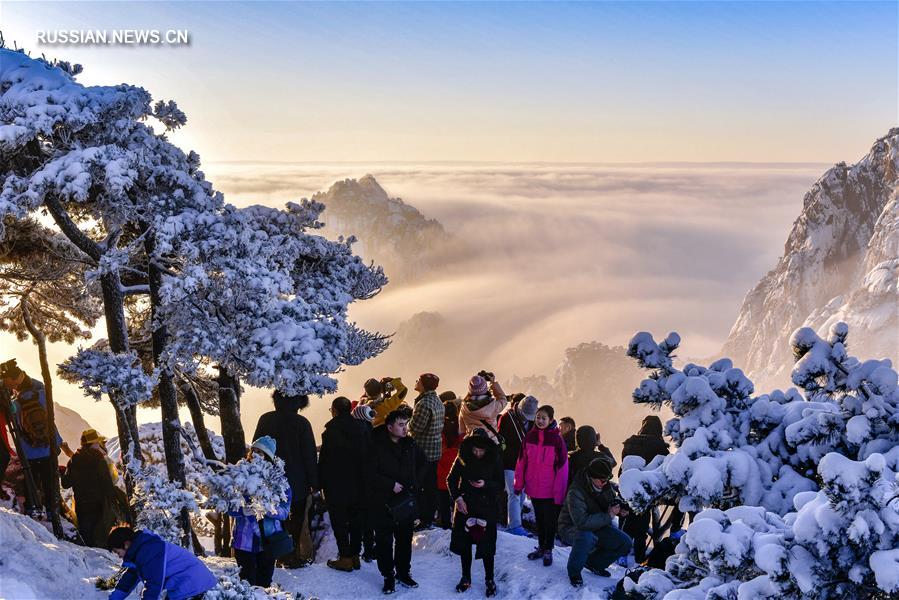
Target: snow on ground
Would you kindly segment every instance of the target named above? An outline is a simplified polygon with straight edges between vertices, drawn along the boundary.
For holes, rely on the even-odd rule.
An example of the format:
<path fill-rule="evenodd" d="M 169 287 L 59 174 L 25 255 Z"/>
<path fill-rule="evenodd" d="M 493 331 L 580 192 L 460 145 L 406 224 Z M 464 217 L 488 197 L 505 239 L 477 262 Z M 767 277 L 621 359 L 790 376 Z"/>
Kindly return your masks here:
<path fill-rule="evenodd" d="M 584 571 L 585 587 L 577 591 L 570 586 L 565 566 L 571 548 L 556 547 L 552 567 L 543 567 L 541 562 L 527 560 L 526 555 L 535 547 L 535 540 L 513 535 L 500 531 L 498 535 L 495 577 L 498 588 L 497 598 L 536 599 L 572 599 L 581 600 L 606 598 L 609 590 L 625 572 L 621 567 L 611 566 L 612 578 L 603 578 Z M 474 598 L 484 598 L 484 575 L 481 561 L 474 561 L 472 569 L 473 587 L 461 596 L 454 589 L 461 575 L 460 558 L 449 550 L 450 532 L 438 529 L 416 533 L 413 543 L 412 576 L 421 586 L 417 589 L 407 589 L 398 584 L 396 593 L 390 598 L 404 598 L 424 600 Z M 284 590 L 299 595 L 324 599 L 367 598 L 380 597 L 383 580 L 375 562 L 362 564 L 362 569 L 353 573 L 338 572 L 327 567 L 326 560 L 336 557 L 337 551 L 333 538 L 329 535 L 323 542 L 313 565 L 299 570 L 276 570 L 275 581 Z"/>
<path fill-rule="evenodd" d="M 109 593 L 100 591 L 95 587 L 94 580 L 97 576 L 109 577 L 118 570 L 120 562 L 113 554 L 102 550 L 81 547 L 71 543 L 57 540 L 42 524 L 11 510 L 0 508 L 0 542 L 2 549 L 0 556 L 0 598 L 7 600 L 25 600 L 106 599 Z"/>
<path fill-rule="evenodd" d="M 97 576 L 109 577 L 117 571 L 120 561 L 111 553 L 56 540 L 42 524 L 11 510 L 0 508 L 0 600 L 100 600 L 108 597 L 109 592 L 99 590 L 94 586 Z M 584 570 L 585 587 L 576 591 L 570 587 L 565 567 L 570 548 L 556 548 L 553 567 L 544 567 L 537 561 L 527 561 L 526 554 L 534 547 L 534 540 L 499 532 L 496 562 L 496 579 L 499 590 L 497 598 L 520 599 L 603 599 L 625 571 L 618 566 L 611 567 L 613 579 L 598 577 Z M 475 598 L 483 598 L 484 584 L 482 563 L 476 560 L 473 566 L 473 588 L 463 595 L 456 594 L 454 588 L 461 574 L 459 558 L 449 551 L 449 531 L 435 529 L 416 534 L 413 544 L 412 575 L 420 584 L 419 589 L 409 590 L 398 585 L 394 597 L 424 600 Z M 327 568 L 326 561 L 337 554 L 333 536 L 326 535 L 313 565 L 297 570 L 276 569 L 275 582 L 296 598 L 344 599 L 380 598 L 382 581 L 375 562 L 362 564 L 361 571 L 346 573 Z M 203 560 L 218 575 L 235 566 L 233 559 L 211 557 Z M 266 597 L 263 591 L 256 587 L 258 600 Z"/>

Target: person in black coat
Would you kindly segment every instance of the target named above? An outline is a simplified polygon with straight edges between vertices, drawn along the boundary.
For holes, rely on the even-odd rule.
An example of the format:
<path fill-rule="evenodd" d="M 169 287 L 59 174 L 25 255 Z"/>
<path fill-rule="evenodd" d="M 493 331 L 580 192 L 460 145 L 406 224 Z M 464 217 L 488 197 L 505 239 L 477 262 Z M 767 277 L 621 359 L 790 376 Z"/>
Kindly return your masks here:
<path fill-rule="evenodd" d="M 104 547 L 107 532 L 100 531 L 98 527 L 104 521 L 103 516 L 105 508 L 115 501 L 115 487 L 109 465 L 100 446 L 101 439 L 94 429 L 84 431 L 81 437 L 81 446 L 70 459 L 61 478 L 61 483 L 64 488 L 72 488 L 75 499 L 75 512 L 77 517 L 79 533 L 86 546 Z"/>
<path fill-rule="evenodd" d="M 525 436 L 533 425 L 539 403 L 534 396 L 527 396 L 522 398 L 500 416 L 498 429 L 506 444 L 505 449 L 501 451 L 505 482 L 506 501 L 507 532 L 517 535 L 529 535 L 528 531 L 523 528 L 521 518 L 524 500 L 524 493 L 516 494 L 514 490 L 514 475 L 517 462 Z"/>
<path fill-rule="evenodd" d="M 264 436 L 272 437 L 276 442 L 276 455 L 285 462 L 285 473 L 293 494 L 290 510 L 290 516 L 283 525 L 294 540 L 295 553 L 281 561 L 287 566 L 294 567 L 301 566 L 304 561 L 308 561 L 312 557 L 302 555 L 311 553 L 310 543 L 303 540 L 309 536 L 303 534 L 308 527 L 305 509 L 309 495 L 319 488 L 316 444 L 314 435 L 310 422 L 297 412 L 310 404 L 306 394 L 290 395 L 276 389 L 272 396 L 275 409 L 260 416 L 252 439 L 256 440 Z"/>
<path fill-rule="evenodd" d="M 329 567 L 343 571 L 350 571 L 360 568 L 360 555 L 363 521 L 362 500 L 364 496 L 364 484 L 366 473 L 366 456 L 370 435 L 365 425 L 351 415 L 351 401 L 345 397 L 339 397 L 333 400 L 330 410 L 333 418 L 325 425 L 319 457 L 319 479 L 323 491 L 339 553 L 339 559 L 327 561 Z"/>
<path fill-rule="evenodd" d="M 409 499 L 413 499 L 428 466 L 424 453 L 408 435 L 408 421 L 410 416 L 406 411 L 397 409 L 387 415 L 384 425 L 374 429 L 369 454 L 368 477 L 368 495 L 375 531 L 378 566 L 384 580 L 383 593 L 390 594 L 394 593 L 396 580 L 406 587 L 414 588 L 419 586 L 411 577 L 411 545 L 416 510 L 396 511 L 407 513 L 397 518 L 390 508 L 405 505 L 415 509 L 415 505 L 406 503 Z"/>
<path fill-rule="evenodd" d="M 576 450 L 569 452 L 569 474 L 568 487 L 570 488 L 581 470 L 587 467 L 594 458 L 604 458 L 609 464 L 611 468 L 618 464 L 607 447 L 598 444 L 598 435 L 592 426 L 586 425 L 578 428 L 576 432 Z"/>
<path fill-rule="evenodd" d="M 622 458 L 629 456 L 640 456 L 647 464 L 660 455 L 664 456 L 669 454 L 668 444 L 664 440 L 662 436 L 663 430 L 660 418 L 654 415 L 650 415 L 644 418 L 639 433 L 628 438 L 624 443 L 622 453 Z M 633 546 L 634 556 L 637 563 L 642 563 L 646 557 L 647 538 L 651 519 L 651 509 L 641 513 L 632 513 L 624 521 L 622 528 L 633 540 Z"/>
<path fill-rule="evenodd" d="M 461 444 L 458 457 L 454 463 L 447 480 L 449 491 L 455 502 L 455 511 L 450 550 L 461 556 L 462 576 L 456 588 L 457 592 L 466 592 L 471 586 L 472 544 L 477 547 L 476 558 L 483 560 L 485 573 L 486 597 L 496 596 L 497 590 L 494 577 L 494 557 L 496 552 L 497 522 L 499 517 L 498 496 L 504 487 L 503 466 L 498 446 L 491 440 L 484 429 L 476 428 Z"/>

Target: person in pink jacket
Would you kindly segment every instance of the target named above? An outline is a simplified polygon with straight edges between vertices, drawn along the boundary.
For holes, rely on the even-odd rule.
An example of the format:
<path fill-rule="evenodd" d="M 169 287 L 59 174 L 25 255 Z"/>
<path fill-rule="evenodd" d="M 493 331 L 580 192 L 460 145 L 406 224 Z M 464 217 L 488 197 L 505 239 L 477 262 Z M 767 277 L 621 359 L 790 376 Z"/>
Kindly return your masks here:
<path fill-rule="evenodd" d="M 548 405 L 543 405 L 538 408 L 534 426 L 525 437 L 516 466 L 514 480 L 514 489 L 516 494 L 520 494 L 523 489 L 532 500 L 538 532 L 538 546 L 528 555 L 528 559 L 535 560 L 542 558 L 544 566 L 550 566 L 560 508 L 565 500 L 568 476 L 568 458 L 565 445 L 555 421 L 553 408 Z"/>
<path fill-rule="evenodd" d="M 497 441 L 496 434 L 499 416 L 506 404 L 506 396 L 492 373 L 482 371 L 477 375 L 472 377 L 469 383 L 469 394 L 462 400 L 459 416 L 459 435 L 464 436 L 478 428 L 485 429 L 492 440 Z"/>

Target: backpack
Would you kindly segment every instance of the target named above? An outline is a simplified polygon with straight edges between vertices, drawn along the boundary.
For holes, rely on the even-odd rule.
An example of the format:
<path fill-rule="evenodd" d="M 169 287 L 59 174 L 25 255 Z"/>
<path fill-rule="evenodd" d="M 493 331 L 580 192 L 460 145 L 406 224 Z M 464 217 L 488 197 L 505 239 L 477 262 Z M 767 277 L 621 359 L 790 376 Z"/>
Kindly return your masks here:
<path fill-rule="evenodd" d="M 22 399 L 21 396 L 17 399 L 20 407 L 19 418 L 21 425 L 21 432 L 24 438 L 29 445 L 36 448 L 48 446 L 50 442 L 50 428 L 49 419 L 45 407 L 41 405 L 38 394 L 32 390 L 29 399 Z"/>
<path fill-rule="evenodd" d="M 626 572 L 625 576 L 618 582 L 610 598 L 612 600 L 645 600 L 645 596 L 635 591 L 625 591 L 625 580 L 635 583 L 639 580 L 640 576 L 644 573 L 651 570 L 649 567 L 643 567 L 639 566 Z"/>

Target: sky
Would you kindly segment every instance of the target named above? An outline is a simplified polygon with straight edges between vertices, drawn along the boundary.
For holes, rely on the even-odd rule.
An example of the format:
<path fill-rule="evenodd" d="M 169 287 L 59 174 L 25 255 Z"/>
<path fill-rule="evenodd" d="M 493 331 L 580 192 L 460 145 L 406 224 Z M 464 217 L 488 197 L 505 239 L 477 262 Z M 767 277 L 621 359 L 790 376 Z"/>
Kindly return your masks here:
<path fill-rule="evenodd" d="M 209 161 L 471 161 L 622 162 L 675 161 L 834 162 L 862 152 L 897 119 L 897 2 L 783 2 L 473 3 L 151 2 L 57 3 L 4 2 L 3 36 L 32 51 L 85 64 L 83 83 L 138 83 L 160 98 L 175 99 L 190 117 L 190 126 L 172 138 Z M 188 29 L 190 46 L 38 46 L 38 30 L 118 28 Z"/>
<path fill-rule="evenodd" d="M 446 315 L 457 332 L 475 331 L 491 345 L 490 363 L 505 374 L 552 374 L 566 347 L 590 340 L 622 345 L 637 330 L 680 331 L 688 356 L 706 357 L 722 345 L 746 292 L 775 264 L 807 188 L 835 161 L 855 162 L 897 121 L 897 3 L 851 2 L 408 3 L 130 2 L 3 2 L 2 31 L 7 44 L 85 65 L 79 80 L 86 85 L 135 84 L 147 88 L 156 99 L 174 99 L 188 115 L 188 125 L 170 136 L 182 149 L 199 151 L 210 179 L 230 202 L 277 205 L 326 189 L 337 179 L 373 173 L 392 196 L 400 196 L 462 237 L 489 236 L 487 262 L 457 264 L 447 276 L 420 286 L 394 287 L 352 313 L 363 325 L 391 332 L 413 312 L 434 311 Z M 190 46 L 40 46 L 35 39 L 39 29 L 189 29 Z M 108 406 L 79 399 L 77 390 L 61 383 L 59 397 L 107 435 L 115 431 Z M 14 348 L 25 368 L 37 373 L 33 349 L 0 334 L 3 349 Z M 268 404 L 263 390 L 253 390 L 243 418 L 248 429 Z M 387 355 L 348 374 L 359 380 L 396 366 Z M 496 288 L 522 291 L 511 311 Z M 325 418 L 323 403 L 309 410 L 317 431 Z M 73 349 L 53 347 L 50 362 L 62 361 Z M 356 397 L 356 384 L 340 391 Z M 416 364 L 403 375 L 414 380 Z"/>

